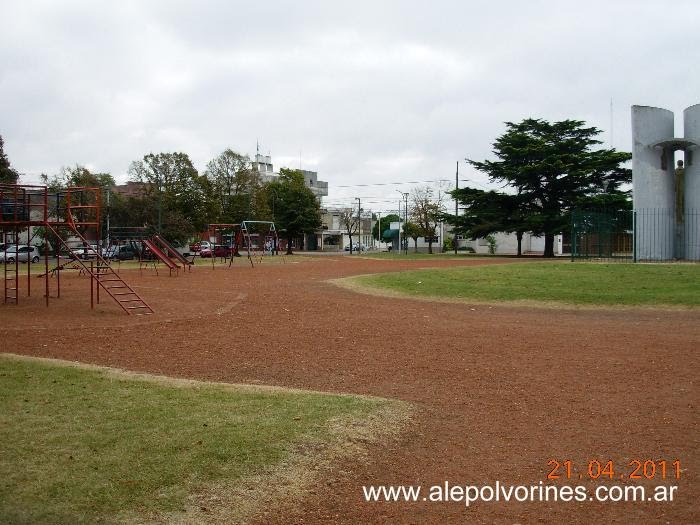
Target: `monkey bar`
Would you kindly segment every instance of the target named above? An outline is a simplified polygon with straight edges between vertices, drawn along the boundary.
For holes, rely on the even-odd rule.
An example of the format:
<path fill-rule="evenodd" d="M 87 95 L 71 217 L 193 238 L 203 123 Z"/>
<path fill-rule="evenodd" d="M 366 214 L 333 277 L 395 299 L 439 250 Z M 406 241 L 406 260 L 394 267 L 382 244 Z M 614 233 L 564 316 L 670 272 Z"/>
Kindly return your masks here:
<path fill-rule="evenodd" d="M 101 188 L 71 187 L 49 194 L 47 186 L 27 185 L 0 185 L 0 229 L 4 242 L 19 246 L 20 232 L 27 230 L 27 245 L 31 242 L 30 228 L 42 228 L 44 269 L 46 307 L 49 305 L 50 290 L 49 277 L 49 255 L 48 238 L 58 241 L 53 245 L 56 264 L 57 297 L 60 297 L 60 268 L 66 265 L 60 261 L 60 247 L 70 252 L 68 240 L 71 236 L 82 244 L 86 252 L 93 250 L 94 260 L 89 262 L 77 258 L 76 262 L 91 279 L 91 307 L 94 307 L 95 296 L 99 304 L 101 288 L 128 314 L 152 314 L 153 310 L 110 266 L 100 253 L 100 230 Z M 12 263 L 4 263 L 4 304 L 19 304 L 19 252 Z M 36 259 L 30 256 L 27 262 L 27 296 L 31 296 L 31 263 Z M 90 232 L 96 241 L 96 247 L 91 249 L 88 239 Z"/>

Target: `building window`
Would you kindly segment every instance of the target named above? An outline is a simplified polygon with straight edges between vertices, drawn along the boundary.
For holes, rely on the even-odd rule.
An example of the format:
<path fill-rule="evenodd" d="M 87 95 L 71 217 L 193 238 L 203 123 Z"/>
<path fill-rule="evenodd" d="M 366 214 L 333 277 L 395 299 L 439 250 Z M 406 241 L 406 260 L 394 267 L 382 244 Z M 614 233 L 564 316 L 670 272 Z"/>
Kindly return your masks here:
<path fill-rule="evenodd" d="M 427 243 L 437 243 L 438 241 L 438 237 L 436 236 L 432 237 L 424 237 L 424 242 Z"/>

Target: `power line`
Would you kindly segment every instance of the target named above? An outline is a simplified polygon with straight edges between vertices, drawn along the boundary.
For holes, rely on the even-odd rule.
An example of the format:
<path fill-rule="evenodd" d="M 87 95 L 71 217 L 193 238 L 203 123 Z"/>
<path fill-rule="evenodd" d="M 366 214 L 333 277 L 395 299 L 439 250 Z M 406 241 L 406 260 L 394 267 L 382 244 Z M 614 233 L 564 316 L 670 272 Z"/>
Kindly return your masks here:
<path fill-rule="evenodd" d="M 355 184 L 351 185 L 334 185 L 333 188 L 352 188 L 357 187 L 380 186 L 412 184 L 432 183 L 439 182 L 450 182 L 449 179 L 438 179 L 436 180 L 412 181 L 393 182 L 381 183 Z"/>
<path fill-rule="evenodd" d="M 355 184 L 351 185 L 337 185 L 329 186 L 329 189 L 342 188 L 369 187 L 378 186 L 400 185 L 413 184 L 434 183 L 447 182 L 449 183 L 453 181 L 449 179 L 434 179 L 436 180 L 413 181 L 378 183 Z M 474 180 L 466 178 L 459 178 L 460 182 L 470 182 L 483 187 L 488 188 L 484 184 Z"/>

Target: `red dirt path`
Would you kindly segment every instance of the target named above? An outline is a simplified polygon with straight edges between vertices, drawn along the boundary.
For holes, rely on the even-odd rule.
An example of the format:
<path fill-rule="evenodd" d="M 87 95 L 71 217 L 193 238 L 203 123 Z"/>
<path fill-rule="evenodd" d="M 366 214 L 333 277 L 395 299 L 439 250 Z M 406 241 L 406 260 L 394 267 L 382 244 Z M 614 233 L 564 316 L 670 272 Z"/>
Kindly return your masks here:
<path fill-rule="evenodd" d="M 336 287 L 324 281 L 342 276 L 425 267 L 491 263 L 496 261 L 378 261 L 347 257 L 318 257 L 292 263 L 230 269 L 197 267 L 190 274 L 173 278 L 134 271 L 122 273 L 155 309 L 156 316 L 129 318 L 106 300 L 94 313 L 89 310 L 89 280 L 74 274 L 63 278 L 62 297 L 44 309 L 38 278 L 33 281 L 33 296 L 17 306 L 0 306 L 0 350 L 31 355 L 62 358 L 174 376 L 236 382 L 251 382 L 338 392 L 360 393 L 407 400 L 420 407 L 406 434 L 370 451 L 370 461 L 341 464 L 309 497 L 262 516 L 259 523 L 632 523 L 700 523 L 699 505 L 698 350 L 700 339 L 700 310 L 558 310 L 437 303 L 363 295 Z M 547 461 L 571 459 L 584 475 L 589 459 L 614 460 L 617 473 L 630 473 L 629 461 L 650 459 L 682 462 L 681 480 L 644 482 L 644 486 L 679 485 L 674 503 L 476 503 L 468 508 L 459 503 L 364 503 L 362 484 L 459 485 L 547 483 Z M 594 487 L 593 483 L 575 480 L 555 483 Z"/>

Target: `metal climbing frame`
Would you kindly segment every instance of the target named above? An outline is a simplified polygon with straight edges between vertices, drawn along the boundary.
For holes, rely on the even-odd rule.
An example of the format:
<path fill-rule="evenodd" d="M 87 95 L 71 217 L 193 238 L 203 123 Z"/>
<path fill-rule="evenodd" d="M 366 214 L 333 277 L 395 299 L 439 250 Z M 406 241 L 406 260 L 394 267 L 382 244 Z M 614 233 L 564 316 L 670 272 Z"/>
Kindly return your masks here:
<path fill-rule="evenodd" d="M 33 226 L 38 227 L 44 226 L 48 220 L 48 196 L 45 186 L 25 185 L 0 185 L 0 230 L 2 234 L 3 243 L 18 246 L 21 232 Z M 5 304 L 18 304 L 20 283 L 19 274 L 19 253 L 16 253 L 12 263 L 5 261 L 3 271 L 4 282 L 3 291 L 3 299 Z M 31 296 L 31 263 L 27 263 L 27 296 Z M 46 292 L 46 303 L 48 306 L 48 289 L 49 283 L 47 274 L 45 280 Z M 44 262 L 48 268 L 48 251 L 45 249 Z M 28 233 L 27 244 L 31 240 Z"/>
<path fill-rule="evenodd" d="M 3 238 L 7 238 L 7 232 L 14 232 L 14 238 L 17 242 L 21 231 L 27 230 L 28 244 L 30 240 L 29 229 L 33 227 L 43 228 L 45 299 L 48 307 L 50 294 L 49 274 L 54 273 L 56 277 L 57 297 L 60 297 L 60 268 L 65 265 L 60 262 L 60 248 L 70 251 L 68 237 L 76 238 L 82 244 L 87 254 L 91 249 L 88 238 L 100 239 L 101 188 L 71 187 L 50 195 L 46 186 L 20 185 L 0 185 L 0 228 L 3 232 Z M 110 266 L 101 254 L 98 241 L 90 262 L 77 258 L 75 262 L 90 279 L 91 287 L 91 307 L 100 300 L 100 289 L 106 293 L 128 314 L 153 314 L 152 309 Z M 7 263 L 5 266 L 4 302 L 16 304 L 19 300 L 18 258 L 16 258 L 13 275 L 8 279 Z M 53 247 L 56 260 L 56 271 L 49 272 L 49 238 L 57 241 Z M 27 295 L 31 296 L 31 262 L 27 263 Z M 14 278 L 15 286 L 8 286 L 8 281 Z"/>

